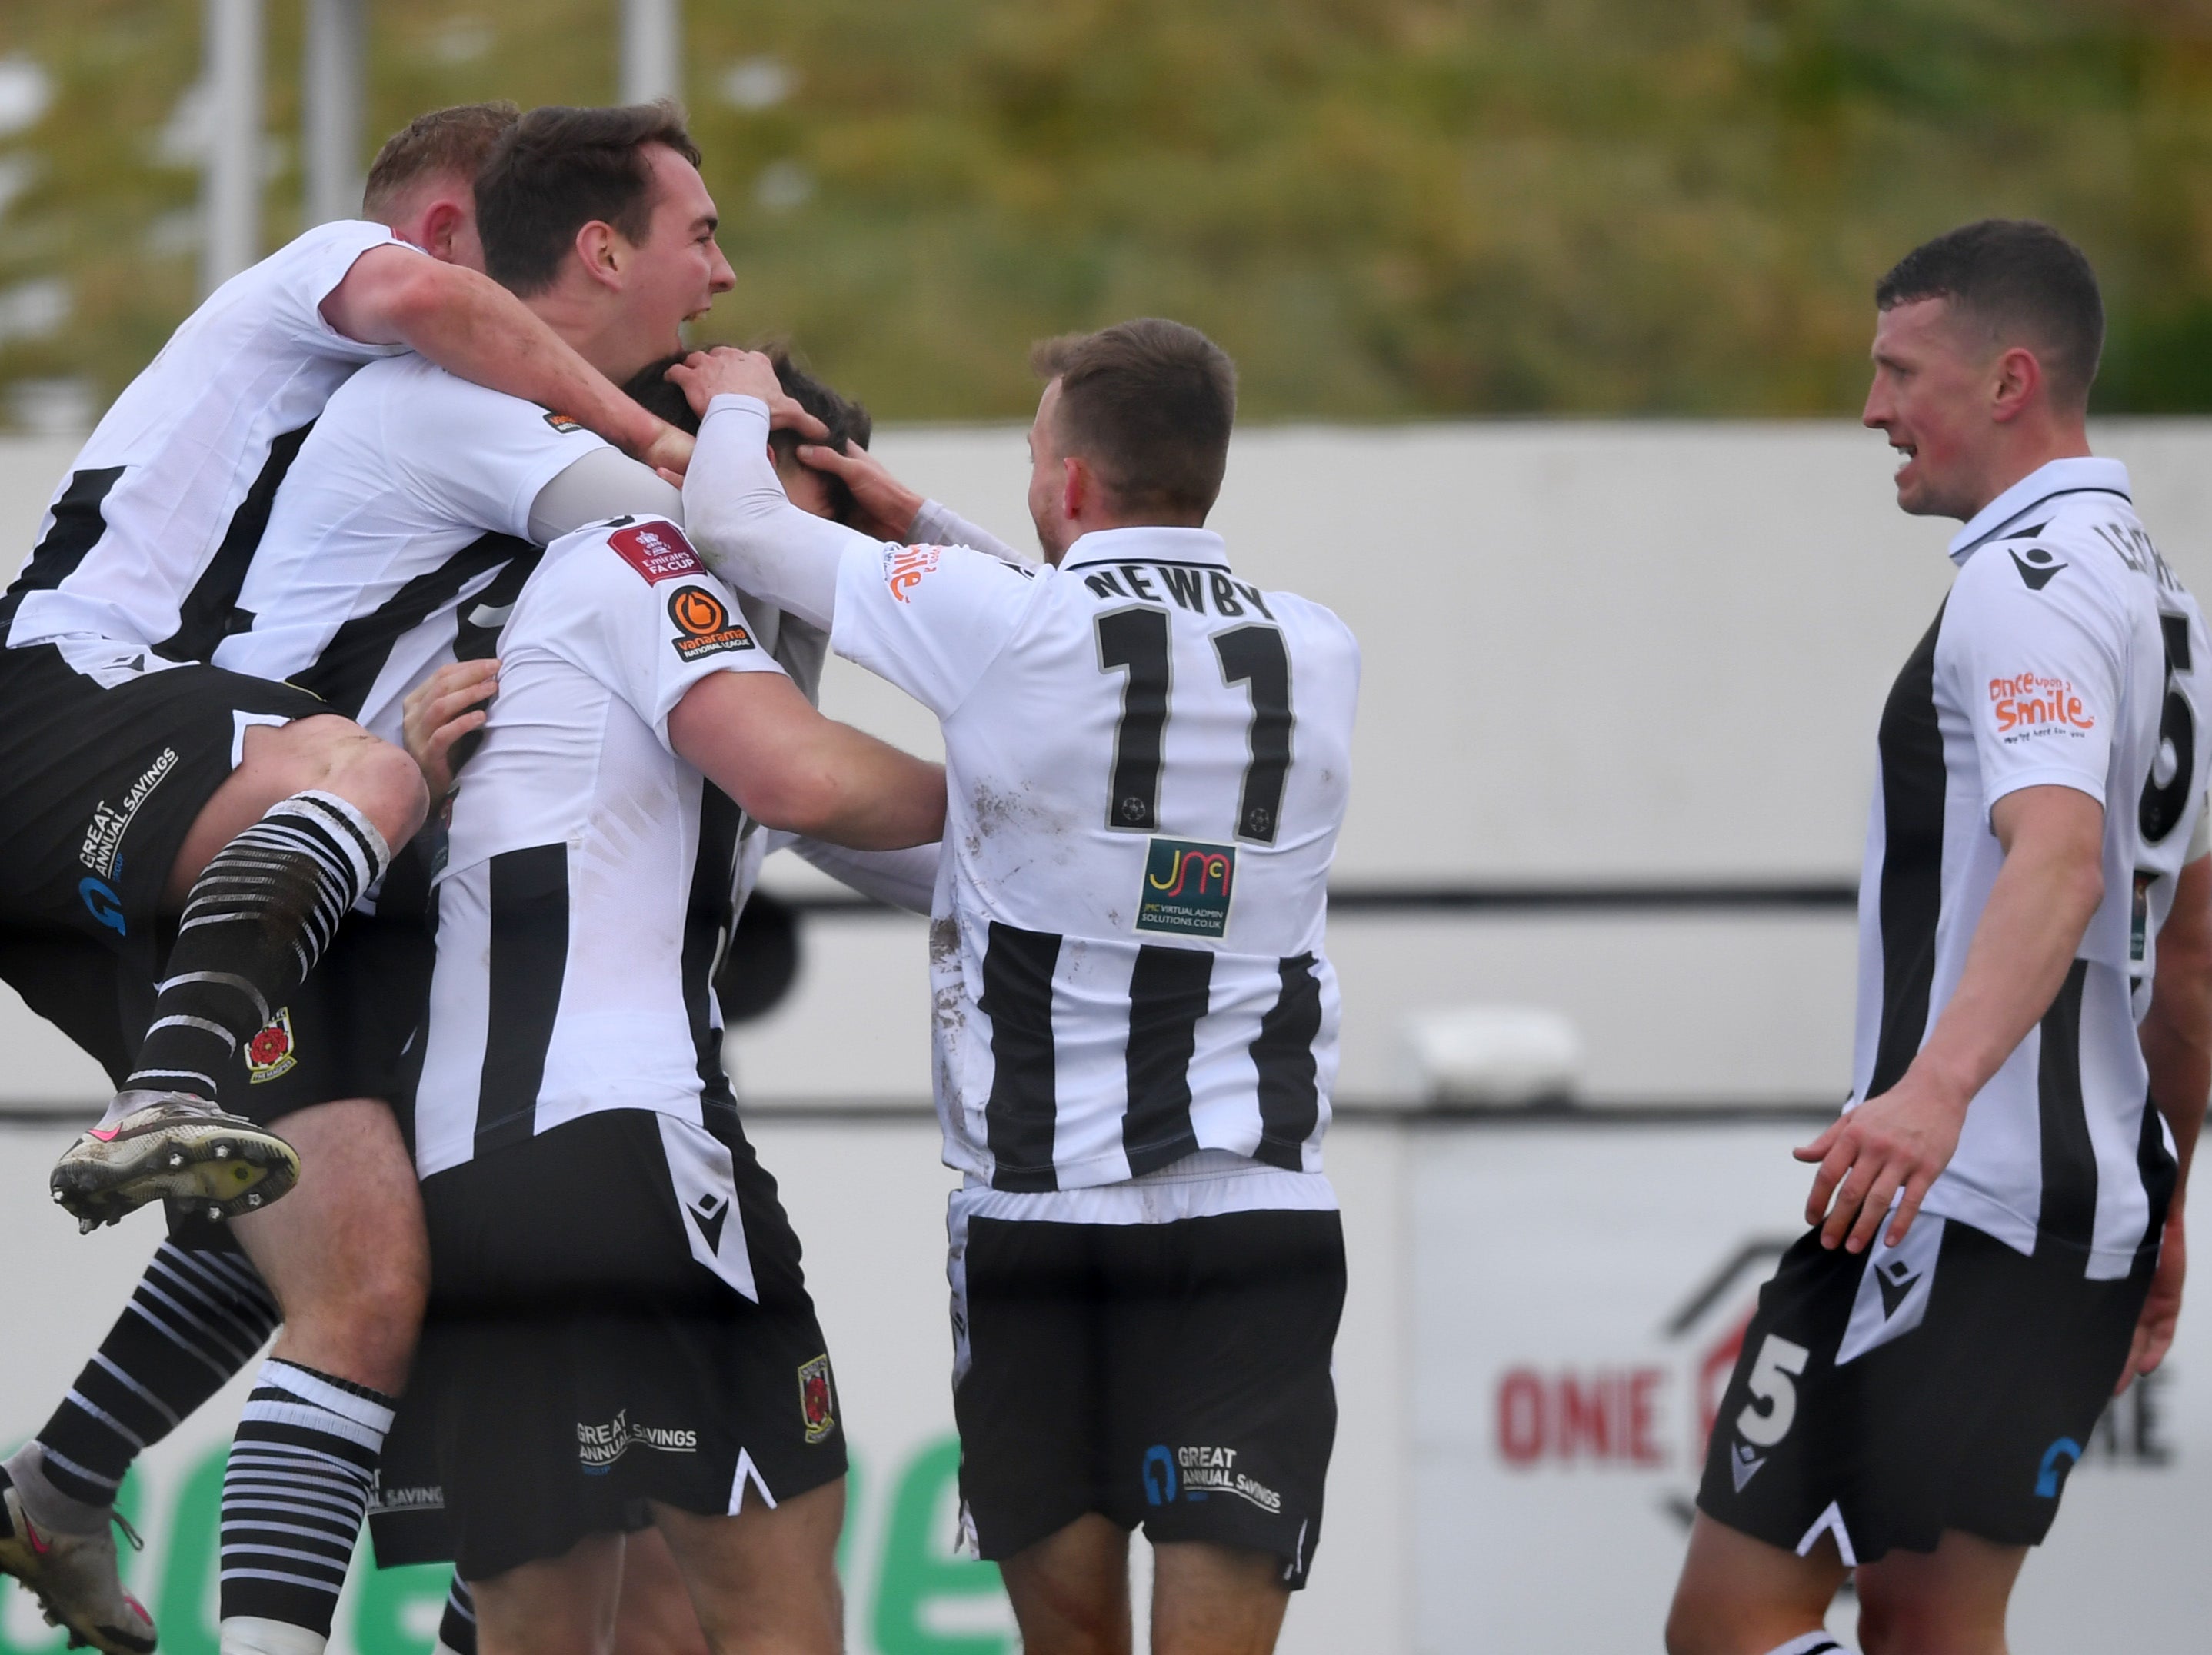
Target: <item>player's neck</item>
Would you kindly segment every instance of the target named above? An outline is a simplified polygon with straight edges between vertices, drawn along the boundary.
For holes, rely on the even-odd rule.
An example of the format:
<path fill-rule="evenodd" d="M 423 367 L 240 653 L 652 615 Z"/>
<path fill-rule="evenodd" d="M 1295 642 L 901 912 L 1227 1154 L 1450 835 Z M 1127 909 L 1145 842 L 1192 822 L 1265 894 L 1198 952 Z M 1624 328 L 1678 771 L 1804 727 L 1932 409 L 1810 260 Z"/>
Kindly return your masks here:
<path fill-rule="evenodd" d="M 2083 421 L 2077 419 L 2042 421 L 2034 429 L 2019 431 L 1992 456 L 1980 480 L 1970 508 L 1960 512 L 1960 521 L 1969 521 L 2014 486 L 2046 465 L 2061 459 L 2092 457 Z"/>

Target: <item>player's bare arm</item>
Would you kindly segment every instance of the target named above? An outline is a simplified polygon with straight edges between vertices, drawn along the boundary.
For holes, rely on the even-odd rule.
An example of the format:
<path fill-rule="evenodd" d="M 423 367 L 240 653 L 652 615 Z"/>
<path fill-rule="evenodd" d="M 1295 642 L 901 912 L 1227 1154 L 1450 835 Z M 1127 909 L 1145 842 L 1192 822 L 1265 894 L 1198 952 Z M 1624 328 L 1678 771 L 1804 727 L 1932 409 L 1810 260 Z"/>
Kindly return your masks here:
<path fill-rule="evenodd" d="M 934 842 L 942 836 L 945 809 L 943 767 L 918 759 L 817 712 L 786 676 L 768 673 L 718 673 L 694 686 L 668 716 L 669 737 L 676 750 L 763 824 L 860 850 L 894 850 Z"/>
<path fill-rule="evenodd" d="M 1923 1048 L 1896 1086 L 1841 1118 L 1811 1144 L 1794 1151 L 1800 1160 L 1820 1162 L 1807 1207 L 1807 1222 L 1821 1226 L 1824 1246 L 1864 1251 L 1901 1191 L 1886 1241 L 1895 1246 L 1905 1235 L 1929 1187 L 1950 1162 L 1970 1102 L 2045 1015 L 2057 993 L 2103 894 L 2101 861 L 2104 809 L 2091 795 L 2065 786 L 2035 786 L 2008 794 L 1991 809 L 1991 824 L 2006 855 L 1971 946 L 1959 986 Z"/>
<path fill-rule="evenodd" d="M 338 331 L 365 344 L 404 344 L 459 376 L 564 413 L 647 464 L 680 474 L 689 465 L 692 440 L 623 394 L 514 295 L 484 275 L 396 245 L 364 252 L 322 304 L 323 317 Z"/>
<path fill-rule="evenodd" d="M 896 479 L 881 460 L 849 441 L 842 451 L 821 444 L 804 444 L 797 450 L 798 457 L 805 465 L 843 479 L 864 517 L 851 526 L 889 542 L 912 539 L 914 526 L 926 503 L 925 497 Z"/>
<path fill-rule="evenodd" d="M 2160 1261 L 2118 1389 L 2124 1391 L 2135 1376 L 2155 1370 L 2171 1348 L 2178 1323 L 2186 1267 L 2184 1210 L 2188 1176 L 2212 1088 L 2212 858 L 2200 858 L 2186 865 L 2178 878 L 2174 903 L 2159 937 L 2152 1002 L 2137 1032 L 2149 1071 L 2151 1095 L 2172 1132 L 2178 1164 L 2175 1185 L 2163 1234 Z"/>

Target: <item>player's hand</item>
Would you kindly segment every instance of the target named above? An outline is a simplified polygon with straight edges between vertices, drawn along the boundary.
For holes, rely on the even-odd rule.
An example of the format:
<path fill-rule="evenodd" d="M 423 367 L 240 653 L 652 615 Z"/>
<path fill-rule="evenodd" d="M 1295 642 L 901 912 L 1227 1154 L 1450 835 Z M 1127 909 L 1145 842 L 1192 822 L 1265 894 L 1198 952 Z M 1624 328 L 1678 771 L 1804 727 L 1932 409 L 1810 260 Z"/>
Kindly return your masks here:
<path fill-rule="evenodd" d="M 702 417 L 714 396 L 733 394 L 755 397 L 768 405 L 771 428 L 793 430 L 803 437 L 817 441 L 829 436 L 828 427 L 784 392 L 768 355 L 724 346 L 705 352 L 693 352 L 684 362 L 671 366 L 665 376 L 684 390 L 695 411 Z"/>
<path fill-rule="evenodd" d="M 497 691 L 497 659 L 453 662 L 441 666 L 405 698 L 403 706 L 404 743 L 422 773 L 433 801 L 442 798 L 452 789 L 458 764 L 453 757 L 453 744 L 485 724 L 487 714 L 483 707 Z"/>
<path fill-rule="evenodd" d="M 633 456 L 680 488 L 683 474 L 688 470 L 696 442 L 692 436 L 662 421 L 653 440 Z"/>
<path fill-rule="evenodd" d="M 849 440 L 843 452 L 823 444 L 802 444 L 797 451 L 798 459 L 809 467 L 841 478 L 851 490 L 860 515 L 851 526 L 878 539 L 904 544 L 910 537 L 912 524 L 925 502 L 922 496 L 897 480 L 878 460 Z"/>
<path fill-rule="evenodd" d="M 1813 1143 L 1793 1152 L 1798 1160 L 1820 1163 L 1807 1203 L 1806 1222 L 1821 1226 L 1823 1246 L 1861 1253 L 1869 1246 L 1900 1191 L 1904 1192 L 1885 1239 L 1892 1247 L 1902 1242 L 1928 1191 L 1955 1152 L 1968 1099 L 1960 1099 L 1916 1065 L 1893 1088 L 1840 1118 Z"/>
<path fill-rule="evenodd" d="M 2186 1249 L 2182 1215 L 2178 1208 L 2171 1213 L 2164 1229 L 2160 1260 L 2133 1336 L 2128 1362 L 2115 1388 L 2115 1396 L 2124 1393 L 2137 1375 L 2150 1373 L 2160 1366 L 2173 1343 L 2180 1310 L 2186 1266 Z"/>

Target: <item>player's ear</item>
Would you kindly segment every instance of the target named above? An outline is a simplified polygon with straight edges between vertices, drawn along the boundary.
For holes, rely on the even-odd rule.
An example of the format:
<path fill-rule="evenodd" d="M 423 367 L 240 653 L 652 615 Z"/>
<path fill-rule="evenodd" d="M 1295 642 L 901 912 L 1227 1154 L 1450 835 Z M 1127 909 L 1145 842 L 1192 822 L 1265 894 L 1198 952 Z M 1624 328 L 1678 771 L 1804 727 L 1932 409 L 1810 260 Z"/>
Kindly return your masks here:
<path fill-rule="evenodd" d="M 1079 518 L 1095 491 L 1095 482 L 1085 463 L 1079 457 L 1068 456 L 1062 458 L 1063 475 L 1060 506 L 1063 518 L 1071 521 Z"/>
<path fill-rule="evenodd" d="M 2045 379 L 2040 363 L 2033 352 L 2022 347 L 2012 347 L 2000 353 L 1992 367 L 1990 405 L 1992 417 L 1997 423 L 2008 423 L 2019 417 L 2033 401 Z"/>
<path fill-rule="evenodd" d="M 622 278 L 622 261 L 618 234 L 611 225 L 594 219 L 578 229 L 573 248 L 583 266 L 594 281 L 610 288 L 619 288 Z"/>

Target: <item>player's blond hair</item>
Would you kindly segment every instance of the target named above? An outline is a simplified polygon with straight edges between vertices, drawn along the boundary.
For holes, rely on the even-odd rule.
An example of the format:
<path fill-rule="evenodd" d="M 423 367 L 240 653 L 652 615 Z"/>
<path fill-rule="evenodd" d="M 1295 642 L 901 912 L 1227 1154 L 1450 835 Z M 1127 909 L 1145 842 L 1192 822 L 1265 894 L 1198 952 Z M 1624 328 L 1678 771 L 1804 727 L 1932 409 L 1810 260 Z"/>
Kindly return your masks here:
<path fill-rule="evenodd" d="M 472 181 L 498 142 L 521 117 L 518 105 L 503 100 L 443 107 L 418 116 L 383 145 L 372 164 L 364 191 L 363 215 L 376 219 L 410 187 L 425 178 L 446 173 Z"/>

